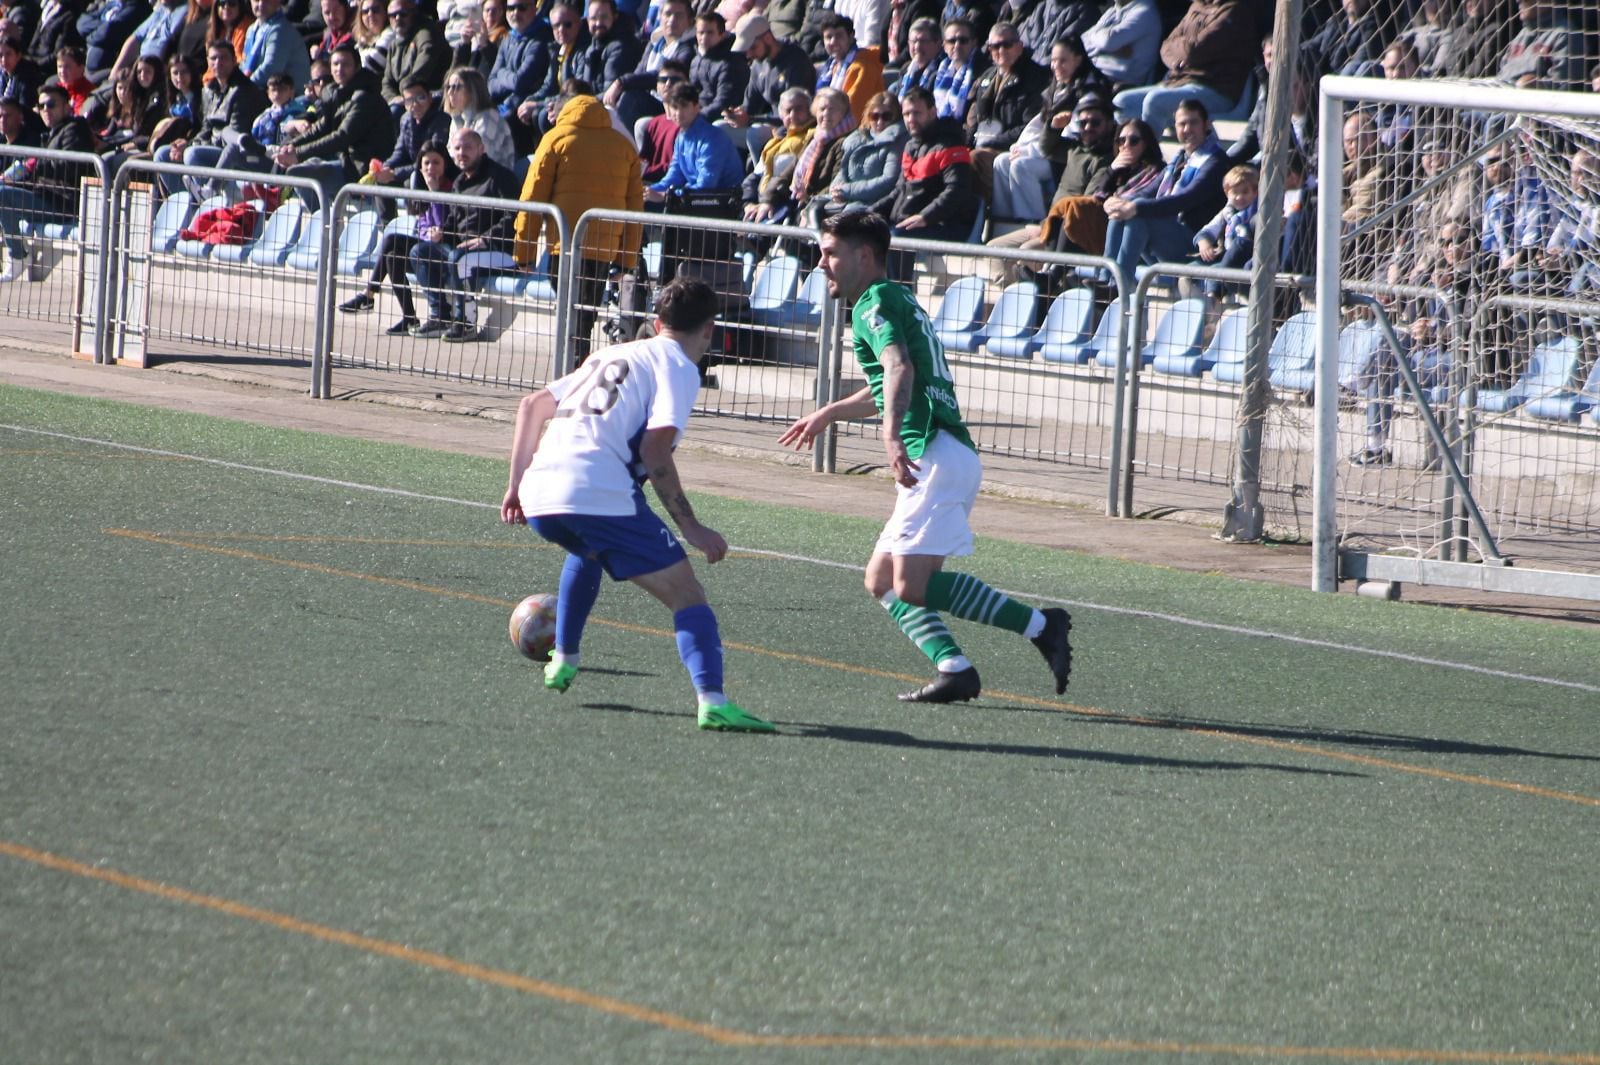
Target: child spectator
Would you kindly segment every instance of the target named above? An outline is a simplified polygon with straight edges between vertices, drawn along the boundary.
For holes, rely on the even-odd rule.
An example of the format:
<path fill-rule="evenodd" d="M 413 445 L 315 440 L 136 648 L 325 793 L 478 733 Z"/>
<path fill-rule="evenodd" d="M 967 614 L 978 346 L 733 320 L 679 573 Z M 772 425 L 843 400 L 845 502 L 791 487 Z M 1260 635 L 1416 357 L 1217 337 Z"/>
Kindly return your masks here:
<path fill-rule="evenodd" d="M 276 73 L 268 77 L 266 89 L 270 105 L 253 121 L 251 135 L 261 146 L 275 146 L 283 142 L 283 127 L 286 122 L 305 113 L 306 105 L 304 99 L 297 96 L 292 76 L 286 73 Z"/>
<path fill-rule="evenodd" d="M 1255 167 L 1240 165 L 1229 170 L 1222 180 L 1227 203 L 1210 221 L 1197 232 L 1194 241 L 1200 259 L 1208 264 L 1226 268 L 1242 268 L 1253 258 L 1258 201 L 1259 177 Z M 1219 286 L 1213 282 L 1206 285 L 1208 293 L 1215 295 Z"/>

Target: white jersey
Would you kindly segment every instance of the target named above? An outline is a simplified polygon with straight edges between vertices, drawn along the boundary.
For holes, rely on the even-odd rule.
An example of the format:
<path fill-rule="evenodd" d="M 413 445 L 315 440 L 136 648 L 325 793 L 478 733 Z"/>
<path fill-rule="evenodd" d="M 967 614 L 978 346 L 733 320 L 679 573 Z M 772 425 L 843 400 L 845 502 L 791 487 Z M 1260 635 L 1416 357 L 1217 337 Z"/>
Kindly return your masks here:
<path fill-rule="evenodd" d="M 676 341 L 660 336 L 595 351 L 580 369 L 546 386 L 558 401 L 557 413 L 549 423 L 534 458 L 519 484 L 519 498 L 526 515 L 568 514 L 626 516 L 636 513 L 636 487 L 646 478 L 638 450 L 645 430 L 671 427 L 677 430 L 674 445 L 686 427 L 700 383 L 699 369 Z"/>

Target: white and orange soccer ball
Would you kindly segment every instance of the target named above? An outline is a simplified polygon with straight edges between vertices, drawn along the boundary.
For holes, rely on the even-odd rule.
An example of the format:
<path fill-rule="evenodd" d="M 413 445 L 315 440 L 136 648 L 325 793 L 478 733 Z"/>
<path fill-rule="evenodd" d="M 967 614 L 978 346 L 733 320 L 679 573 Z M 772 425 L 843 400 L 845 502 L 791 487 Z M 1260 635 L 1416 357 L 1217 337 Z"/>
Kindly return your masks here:
<path fill-rule="evenodd" d="M 552 594 L 542 593 L 528 596 L 519 603 L 510 617 L 509 632 L 511 641 L 522 654 L 537 662 L 549 662 L 555 641 L 557 597 Z"/>

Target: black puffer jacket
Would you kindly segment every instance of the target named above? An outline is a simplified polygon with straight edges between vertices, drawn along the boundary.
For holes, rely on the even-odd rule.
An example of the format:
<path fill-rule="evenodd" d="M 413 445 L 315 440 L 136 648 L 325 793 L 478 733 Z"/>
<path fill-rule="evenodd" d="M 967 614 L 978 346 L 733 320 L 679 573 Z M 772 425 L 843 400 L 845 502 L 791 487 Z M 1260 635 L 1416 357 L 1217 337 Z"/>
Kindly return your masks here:
<path fill-rule="evenodd" d="M 975 189 L 975 174 L 963 127 L 952 119 L 940 119 L 931 125 L 921 137 L 914 137 L 907 142 L 901 157 L 901 178 L 893 190 L 870 208 L 896 225 L 908 217 L 919 214 L 931 225 L 970 225 L 976 215 L 978 199 Z"/>
<path fill-rule="evenodd" d="M 721 118 L 724 110 L 743 104 L 749 77 L 749 65 L 744 56 L 733 51 L 734 36 L 730 34 L 707 54 L 703 55 L 697 53 L 691 63 L 689 80 L 699 90 L 703 116 L 713 122 Z"/>
<path fill-rule="evenodd" d="M 997 67 L 992 67 L 980 76 L 972 91 L 965 124 L 975 147 L 1005 150 L 1014 144 L 1027 124 L 1039 111 L 1044 90 L 1049 86 L 1052 77 L 1025 52 L 1016 61 L 1008 77 Z"/>

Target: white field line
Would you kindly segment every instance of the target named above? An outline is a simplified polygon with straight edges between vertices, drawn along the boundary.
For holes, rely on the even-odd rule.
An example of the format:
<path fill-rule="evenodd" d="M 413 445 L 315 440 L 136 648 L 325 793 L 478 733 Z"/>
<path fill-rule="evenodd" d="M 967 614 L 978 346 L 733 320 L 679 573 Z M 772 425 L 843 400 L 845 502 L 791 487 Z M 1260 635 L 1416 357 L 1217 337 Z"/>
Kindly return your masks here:
<path fill-rule="evenodd" d="M 1042 595 L 1036 592 L 1016 592 L 998 589 L 1008 595 L 1081 609 L 1147 619 L 1206 630 L 1288 643 L 1294 645 L 1376 657 L 1418 665 L 1462 671 L 1495 678 L 1546 685 L 1600 694 L 1600 686 L 1545 676 L 1494 669 L 1471 664 L 1203 620 L 1178 615 Z M 497 511 L 498 504 L 422 493 L 222 460 L 213 458 L 26 427 L 0 424 L 0 429 L 163 457 L 182 459 L 229 469 L 311 482 L 356 491 Z M 748 554 L 859 573 L 864 572 L 863 566 L 777 551 L 731 545 L 731 549 Z"/>

